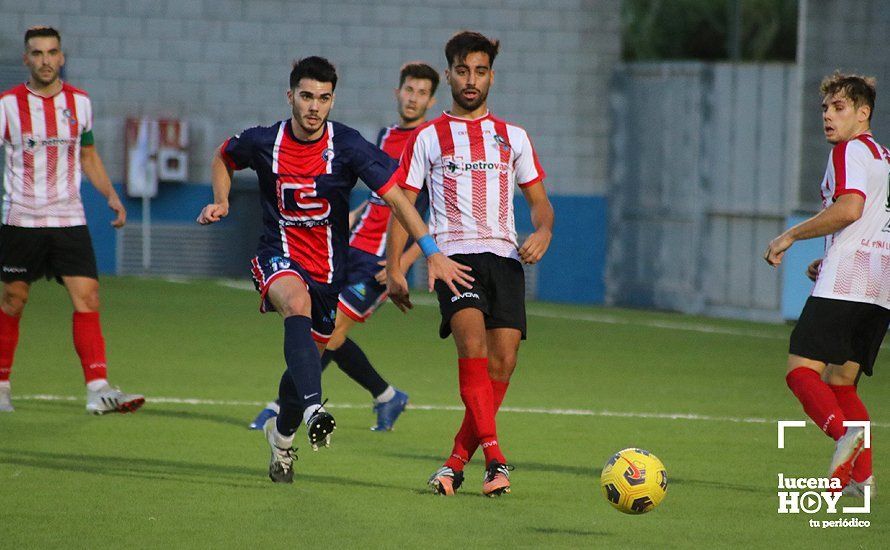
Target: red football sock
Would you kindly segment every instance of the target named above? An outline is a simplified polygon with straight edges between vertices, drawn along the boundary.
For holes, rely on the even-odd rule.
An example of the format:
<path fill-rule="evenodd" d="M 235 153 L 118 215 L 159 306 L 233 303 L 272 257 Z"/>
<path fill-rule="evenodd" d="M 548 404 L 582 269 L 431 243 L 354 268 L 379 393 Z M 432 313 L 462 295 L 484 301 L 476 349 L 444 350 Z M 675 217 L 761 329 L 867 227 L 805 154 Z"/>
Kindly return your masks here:
<path fill-rule="evenodd" d="M 102 335 L 98 312 L 73 312 L 73 336 L 75 349 L 80 358 L 86 383 L 96 380 L 107 378 L 105 343 Z"/>
<path fill-rule="evenodd" d="M 802 404 L 805 412 L 815 423 L 818 427 L 835 440 L 839 439 L 845 433 L 846 429 L 842 423 L 846 418 L 834 394 L 828 385 L 821 378 L 819 373 L 807 367 L 796 367 L 786 377 L 787 385 Z"/>
<path fill-rule="evenodd" d="M 471 417 L 467 411 L 465 413 L 462 424 L 454 440 L 455 442 L 451 455 L 446 461 L 444 465 L 457 471 L 462 470 L 465 464 L 469 462 L 478 447 L 479 443 Z M 502 382 L 490 379 L 493 393 L 494 413 L 496 415 L 504 399 L 509 383 L 510 382 Z"/>
<path fill-rule="evenodd" d="M 461 397 L 472 419 L 472 423 L 476 430 L 476 434 L 485 454 L 486 464 L 494 460 L 503 463 L 507 462 L 500 450 L 497 437 L 494 409 L 494 394 L 488 375 L 488 358 L 460 358 L 459 363 L 459 382 Z"/>
<path fill-rule="evenodd" d="M 829 385 L 835 396 L 847 420 L 870 420 L 868 412 L 865 406 L 857 394 L 857 387 L 854 385 Z M 860 482 L 864 481 L 872 475 L 872 448 L 863 448 L 853 465 L 852 476 L 854 481 Z"/>
<path fill-rule="evenodd" d="M 16 347 L 18 342 L 20 317 L 11 316 L 0 310 L 0 381 L 9 381 Z"/>

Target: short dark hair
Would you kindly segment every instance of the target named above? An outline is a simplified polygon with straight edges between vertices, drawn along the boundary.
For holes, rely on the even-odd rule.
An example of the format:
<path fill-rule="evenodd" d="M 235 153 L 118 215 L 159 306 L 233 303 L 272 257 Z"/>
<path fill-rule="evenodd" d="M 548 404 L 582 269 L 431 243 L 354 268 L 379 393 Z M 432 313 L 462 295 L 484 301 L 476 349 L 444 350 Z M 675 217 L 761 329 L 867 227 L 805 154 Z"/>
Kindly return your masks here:
<path fill-rule="evenodd" d="M 57 38 L 61 45 L 61 36 L 58 30 L 49 26 L 35 26 L 26 30 L 24 37 L 24 43 L 26 47 L 29 40 L 35 37 L 53 37 Z"/>
<path fill-rule="evenodd" d="M 467 56 L 471 53 L 480 52 L 488 54 L 490 66 L 493 66 L 496 57 L 498 53 L 500 44 L 499 40 L 492 40 L 488 38 L 480 33 L 471 31 L 460 31 L 450 38 L 445 47 L 445 56 L 449 67 L 453 66 L 455 61 L 464 61 Z"/>
<path fill-rule="evenodd" d="M 823 97 L 836 94 L 841 93 L 851 100 L 857 109 L 864 105 L 869 106 L 869 119 L 870 121 L 874 110 L 876 94 L 876 78 L 853 74 L 844 74 L 839 71 L 835 71 L 834 73 L 824 78 L 820 85 L 820 91 Z"/>
<path fill-rule="evenodd" d="M 404 64 L 401 68 L 400 72 L 399 89 L 404 83 L 408 77 L 419 79 L 425 79 L 431 81 L 431 95 L 435 94 L 440 79 L 438 72 L 428 64 L 419 61 L 415 61 Z"/>
<path fill-rule="evenodd" d="M 289 83 L 292 90 L 298 86 L 301 79 L 306 78 L 312 79 L 321 82 L 330 82 L 332 85 L 332 90 L 336 88 L 338 77 L 336 69 L 332 63 L 325 58 L 317 56 L 311 56 L 302 58 L 294 62 L 293 68 L 290 74 L 290 78 Z"/>

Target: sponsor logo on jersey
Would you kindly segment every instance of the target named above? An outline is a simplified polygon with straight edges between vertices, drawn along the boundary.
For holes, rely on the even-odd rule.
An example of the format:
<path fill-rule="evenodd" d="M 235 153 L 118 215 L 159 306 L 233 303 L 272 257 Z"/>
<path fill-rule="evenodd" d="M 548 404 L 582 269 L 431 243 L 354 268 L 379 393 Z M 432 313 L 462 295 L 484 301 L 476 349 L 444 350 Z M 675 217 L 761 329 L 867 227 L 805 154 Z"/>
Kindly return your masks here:
<path fill-rule="evenodd" d="M 75 141 L 71 138 L 61 138 L 61 137 L 41 139 L 30 135 L 23 135 L 23 144 L 27 150 L 33 150 L 39 147 L 54 146 L 67 145 Z"/>
<path fill-rule="evenodd" d="M 456 157 L 448 156 L 442 158 L 442 168 L 446 175 L 453 177 L 458 176 L 468 171 L 507 171 L 510 164 L 501 162 L 477 161 L 465 162 L 462 157 Z"/>

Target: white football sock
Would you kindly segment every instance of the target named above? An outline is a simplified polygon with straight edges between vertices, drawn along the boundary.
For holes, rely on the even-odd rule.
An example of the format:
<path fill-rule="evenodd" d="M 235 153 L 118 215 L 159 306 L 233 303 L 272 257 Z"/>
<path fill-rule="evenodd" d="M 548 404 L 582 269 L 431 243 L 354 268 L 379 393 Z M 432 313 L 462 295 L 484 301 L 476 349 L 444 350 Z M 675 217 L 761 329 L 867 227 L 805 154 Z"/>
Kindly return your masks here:
<path fill-rule="evenodd" d="M 280 408 L 279 404 L 273 401 L 267 404 L 265 408 L 270 409 L 276 412 L 276 414 L 280 413 Z"/>
<path fill-rule="evenodd" d="M 98 379 L 90 381 L 86 384 L 88 391 L 97 391 L 108 385 L 108 381 L 105 379 Z"/>
<path fill-rule="evenodd" d="M 380 395 L 374 398 L 375 403 L 385 403 L 393 399 L 396 395 L 394 387 L 390 385 Z"/>
<path fill-rule="evenodd" d="M 304 410 L 303 417 L 304 424 L 308 426 L 309 425 L 309 421 L 313 415 L 315 415 L 318 410 L 324 412 L 324 408 L 319 405 L 311 405 Z"/>

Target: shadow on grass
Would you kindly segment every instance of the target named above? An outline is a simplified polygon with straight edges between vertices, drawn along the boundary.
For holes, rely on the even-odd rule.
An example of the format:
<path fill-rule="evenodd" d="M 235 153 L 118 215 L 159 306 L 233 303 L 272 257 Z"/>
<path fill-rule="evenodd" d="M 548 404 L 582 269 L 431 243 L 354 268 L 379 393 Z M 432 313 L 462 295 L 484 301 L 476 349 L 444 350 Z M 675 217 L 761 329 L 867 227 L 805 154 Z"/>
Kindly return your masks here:
<path fill-rule="evenodd" d="M 570 475 L 598 479 L 603 471 L 601 467 L 583 467 L 567 465 L 523 461 L 515 464 L 517 470 L 522 471 L 540 472 Z M 764 487 L 755 485 L 749 485 L 706 480 L 671 477 L 668 471 L 669 486 L 679 486 L 700 487 L 752 493 L 764 493 Z M 440 464 L 443 456 L 413 453 L 387 453 L 387 456 L 401 459 L 420 460 L 434 464 Z M 475 457 L 475 460 L 480 460 L 480 457 Z"/>
<path fill-rule="evenodd" d="M 585 467 L 522 461 L 524 462 L 514 464 L 518 469 L 537 472 L 564 474 L 588 477 L 592 475 L 599 476 L 602 469 L 598 467 Z M 439 455 L 430 455 L 413 453 L 387 453 L 387 456 L 403 459 L 418 460 L 438 464 L 443 461 L 443 456 Z M 474 460 L 481 465 L 482 461 L 481 453 L 476 453 L 480 456 L 474 456 Z"/>
<path fill-rule="evenodd" d="M 258 464 L 256 468 L 240 466 L 213 464 L 160 459 L 44 452 L 38 451 L 0 449 L 0 463 L 48 470 L 57 474 L 61 472 L 72 472 L 114 477 L 183 482 L 205 485 L 209 484 L 239 488 L 262 488 L 261 481 L 272 484 L 266 477 L 265 467 Z M 376 489 L 389 489 L 404 490 L 401 486 L 371 482 L 366 480 L 329 475 L 301 473 L 298 466 L 295 471 L 297 481 L 354 487 L 358 486 Z"/>
<path fill-rule="evenodd" d="M 153 407 L 150 400 L 134 414 L 140 416 L 160 417 L 187 420 L 206 421 L 221 424 L 235 426 L 246 430 L 249 420 L 244 418 L 201 412 L 196 412 L 192 410 L 179 410 L 166 408 L 162 409 Z M 58 411 L 63 409 L 74 414 L 88 415 L 84 408 L 84 404 L 79 401 L 36 401 L 23 401 L 24 405 L 16 404 L 17 408 L 23 411 L 31 410 Z"/>
<path fill-rule="evenodd" d="M 547 535 L 560 535 L 583 536 L 587 537 L 592 536 L 602 537 L 603 536 L 613 536 L 613 533 L 598 531 L 594 531 L 570 529 L 549 528 L 533 527 L 529 529 L 536 533 Z"/>

